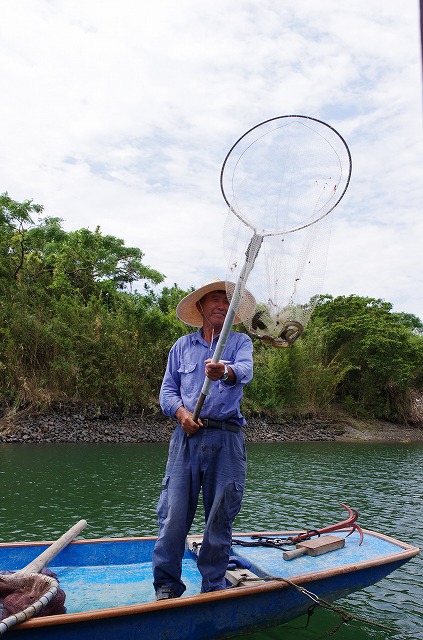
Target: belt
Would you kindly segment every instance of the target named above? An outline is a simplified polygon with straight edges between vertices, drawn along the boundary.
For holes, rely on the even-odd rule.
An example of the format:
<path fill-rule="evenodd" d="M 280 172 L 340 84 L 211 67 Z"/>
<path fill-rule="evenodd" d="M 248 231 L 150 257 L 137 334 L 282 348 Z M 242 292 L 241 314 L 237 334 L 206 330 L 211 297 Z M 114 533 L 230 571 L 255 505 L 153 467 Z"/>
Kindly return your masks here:
<path fill-rule="evenodd" d="M 212 428 L 230 431 L 236 433 L 238 433 L 241 429 L 241 427 L 233 423 L 224 421 L 218 421 L 213 419 L 205 418 L 201 418 L 202 424 L 203 422 L 203 427 L 208 428 Z"/>

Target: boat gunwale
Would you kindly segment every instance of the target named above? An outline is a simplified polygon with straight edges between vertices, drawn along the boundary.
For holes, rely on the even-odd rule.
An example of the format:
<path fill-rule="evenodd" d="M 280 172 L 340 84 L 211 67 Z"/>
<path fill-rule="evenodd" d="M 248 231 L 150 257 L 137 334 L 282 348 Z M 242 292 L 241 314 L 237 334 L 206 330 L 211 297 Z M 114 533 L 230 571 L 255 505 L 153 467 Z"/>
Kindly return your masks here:
<path fill-rule="evenodd" d="M 129 616 L 161 610 L 189 606 L 203 605 L 216 600 L 249 596 L 260 593 L 291 587 L 291 583 L 298 585 L 303 585 L 313 581 L 327 579 L 336 575 L 352 573 L 374 567 L 409 559 L 417 555 L 421 551 L 418 547 L 400 541 L 390 536 L 370 530 L 363 529 L 363 533 L 387 541 L 400 547 L 402 551 L 368 560 L 361 560 L 354 564 L 344 565 L 297 575 L 290 578 L 288 583 L 282 576 L 269 576 L 263 581 L 258 584 L 245 584 L 219 591 L 197 594 L 180 598 L 104 608 L 66 614 L 36 617 L 21 623 L 15 627 L 16 631 L 46 626 L 78 623 L 116 617 Z M 141 536 L 135 537 L 78 539 L 72 541 L 69 545 L 93 544 L 109 542 L 134 542 L 155 540 L 157 536 Z M 233 533 L 233 537 L 270 536 L 280 537 L 300 533 L 296 531 L 278 531 Z M 0 543 L 0 548 L 10 548 L 45 545 L 52 543 L 43 541 L 41 542 L 24 542 Z M 198 534 L 187 537 L 199 538 Z M 343 529 L 339 532 L 349 531 L 349 529 Z"/>

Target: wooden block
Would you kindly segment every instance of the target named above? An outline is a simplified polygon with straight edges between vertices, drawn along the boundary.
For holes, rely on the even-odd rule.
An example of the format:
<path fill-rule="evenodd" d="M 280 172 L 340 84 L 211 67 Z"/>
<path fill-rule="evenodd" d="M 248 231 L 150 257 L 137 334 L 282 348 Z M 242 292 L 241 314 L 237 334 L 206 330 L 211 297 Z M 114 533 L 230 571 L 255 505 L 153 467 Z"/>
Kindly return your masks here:
<path fill-rule="evenodd" d="M 283 556 L 284 560 L 291 560 L 304 555 L 308 555 L 314 557 L 341 548 L 345 546 L 345 538 L 335 536 L 327 535 L 306 540 L 297 544 L 295 549 L 291 551 L 283 552 Z"/>
<path fill-rule="evenodd" d="M 313 557 L 323 554 L 327 552 L 341 548 L 345 547 L 345 538 L 335 536 L 327 535 L 301 542 L 297 544 L 297 548 L 305 548 L 307 554 Z"/>

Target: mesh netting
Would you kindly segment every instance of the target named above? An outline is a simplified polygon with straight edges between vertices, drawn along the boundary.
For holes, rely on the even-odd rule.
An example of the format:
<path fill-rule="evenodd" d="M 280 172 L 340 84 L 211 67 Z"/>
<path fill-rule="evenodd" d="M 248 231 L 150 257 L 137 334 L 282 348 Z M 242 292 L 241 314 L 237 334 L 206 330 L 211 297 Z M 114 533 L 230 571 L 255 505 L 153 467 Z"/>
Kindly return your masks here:
<path fill-rule="evenodd" d="M 244 322 L 249 333 L 277 346 L 290 346 L 289 334 L 296 338 L 307 324 L 317 302 L 323 286 L 332 221 L 332 217 L 325 217 L 314 225 L 289 234 L 263 237 L 261 248 L 257 255 L 246 286 L 256 299 L 257 305 L 254 315 Z M 249 230 L 233 213 L 229 213 L 225 227 L 225 252 L 228 262 L 227 280 L 233 281 L 237 279 L 242 268 L 246 248 L 249 242 Z M 228 296 L 231 300 L 232 291 L 228 289 Z M 289 335 L 282 335 L 287 330 Z"/>
<path fill-rule="evenodd" d="M 57 576 L 46 567 L 40 574 L 31 574 L 27 576 L 15 576 L 14 572 L 6 571 L 0 572 L 0 618 L 1 620 L 18 613 L 22 611 L 40 599 L 50 589 L 51 581 L 47 578 L 52 578 L 57 579 Z M 41 610 L 37 615 L 44 616 L 66 613 L 65 600 L 65 594 L 63 590 L 59 589 L 56 595 Z"/>
<path fill-rule="evenodd" d="M 348 147 L 336 131 L 321 121 L 301 116 L 284 116 L 261 123 L 242 136 L 229 152 L 222 167 L 221 180 L 222 192 L 230 208 L 225 226 L 224 247 L 228 265 L 227 280 L 236 281 L 245 270 L 246 261 L 250 260 L 247 288 L 256 297 L 257 307 L 255 314 L 246 324 L 250 333 L 276 346 L 289 346 L 301 333 L 308 321 L 322 290 L 331 225 L 331 217 L 327 215 L 337 204 L 347 189 L 351 172 L 351 160 Z M 252 240 L 261 245 L 257 251 L 251 251 Z"/>

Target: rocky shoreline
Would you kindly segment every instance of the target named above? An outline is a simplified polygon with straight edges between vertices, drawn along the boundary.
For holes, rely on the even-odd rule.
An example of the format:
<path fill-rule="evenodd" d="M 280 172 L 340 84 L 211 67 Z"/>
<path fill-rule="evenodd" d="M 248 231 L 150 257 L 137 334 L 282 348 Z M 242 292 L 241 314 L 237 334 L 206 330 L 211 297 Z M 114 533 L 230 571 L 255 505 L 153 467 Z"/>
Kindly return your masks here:
<path fill-rule="evenodd" d="M 34 415 L 22 414 L 0 420 L 0 443 L 37 443 L 149 443 L 168 442 L 174 427 L 174 423 L 160 414 L 147 416 L 142 412 L 124 416 L 112 412 L 102 411 L 80 412 L 73 410 L 64 410 Z M 382 422 L 359 421 L 351 418 L 287 420 L 254 417 L 250 419 L 244 430 L 246 442 L 298 442 L 321 441 L 369 441 L 414 442 L 423 441 L 423 425 L 405 426 Z"/>

